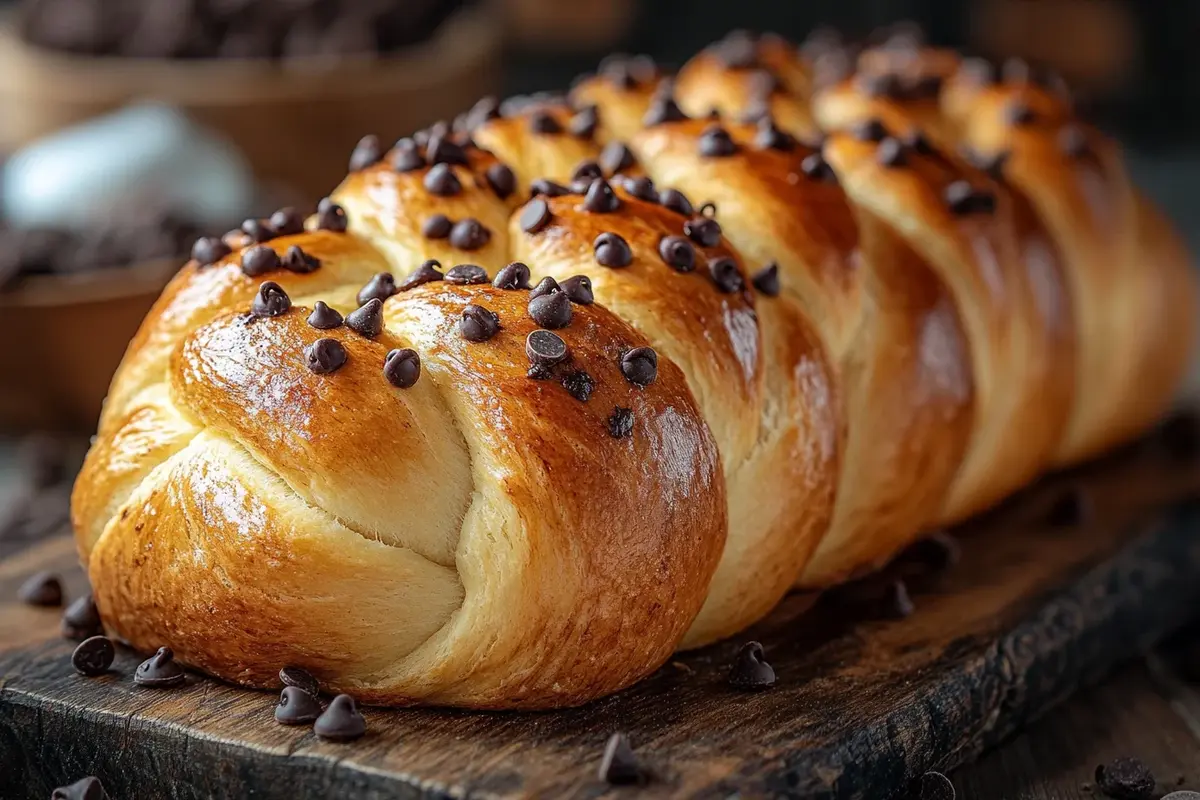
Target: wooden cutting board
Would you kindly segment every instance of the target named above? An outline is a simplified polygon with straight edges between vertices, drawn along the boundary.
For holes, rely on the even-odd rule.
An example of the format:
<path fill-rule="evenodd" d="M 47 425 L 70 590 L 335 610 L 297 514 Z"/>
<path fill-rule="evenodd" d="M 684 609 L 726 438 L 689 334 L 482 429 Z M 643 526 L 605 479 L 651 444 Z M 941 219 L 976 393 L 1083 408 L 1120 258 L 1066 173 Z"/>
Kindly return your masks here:
<path fill-rule="evenodd" d="M 351 745 L 320 742 L 307 728 L 280 727 L 273 720 L 274 694 L 242 690 L 195 675 L 184 689 L 168 692 L 136 688 L 130 678 L 141 657 L 120 649 L 113 673 L 96 680 L 77 676 L 68 663 L 73 644 L 58 638 L 58 611 L 25 607 L 14 600 L 17 585 L 35 569 L 54 569 L 65 576 L 72 597 L 84 588 L 71 543 L 65 535 L 47 540 L 0 563 L 0 798 L 46 798 L 54 787 L 93 773 L 101 777 L 113 798 L 346 798 L 642 795 L 635 789 L 606 787 L 595 775 L 606 738 L 623 730 L 656 776 L 643 796 L 885 798 L 903 796 L 914 777 L 962 764 L 1122 661 L 1141 653 L 1200 611 L 1200 503 L 1200 466 L 1168 457 L 1158 443 L 1148 442 L 1078 472 L 1049 479 L 962 531 L 959 564 L 936 574 L 908 568 L 916 612 L 904 619 L 874 619 L 860 589 L 823 598 L 789 597 L 766 621 L 736 640 L 680 656 L 636 687 L 578 710 L 534 714 L 366 709 L 369 735 Z M 742 641 L 759 639 L 778 675 L 778 685 L 762 693 L 739 693 L 726 684 L 727 667 Z M 1071 486 L 1080 490 L 1092 513 L 1083 525 L 1048 525 L 1048 512 Z"/>

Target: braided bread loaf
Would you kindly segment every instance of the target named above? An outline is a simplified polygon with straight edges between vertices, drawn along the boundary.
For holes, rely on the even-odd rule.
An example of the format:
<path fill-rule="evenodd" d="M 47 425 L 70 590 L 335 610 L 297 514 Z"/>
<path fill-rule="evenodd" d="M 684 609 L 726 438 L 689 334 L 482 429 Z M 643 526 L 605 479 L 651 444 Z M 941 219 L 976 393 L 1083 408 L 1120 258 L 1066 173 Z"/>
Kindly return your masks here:
<path fill-rule="evenodd" d="M 72 502 L 77 539 L 106 628 L 142 650 L 169 643 L 182 661 L 231 681 L 268 688 L 282 665 L 304 666 L 328 688 L 376 702 L 532 709 L 577 704 L 627 686 L 656 668 L 675 650 L 725 638 L 764 616 L 792 586 L 822 588 L 880 566 L 923 531 L 987 508 L 1053 465 L 1073 463 L 1138 434 L 1166 410 L 1185 369 L 1193 335 L 1195 294 L 1186 254 L 1162 218 L 1130 187 L 1112 143 L 1073 119 L 1068 102 L 1029 82 L 982 80 L 954 54 L 930 50 L 862 53 L 859 77 L 828 85 L 815 79 L 816 58 L 778 39 L 736 36 L 699 55 L 671 80 L 644 60 L 611 60 L 565 97 L 480 104 L 454 126 L 429 129 L 385 152 L 371 136 L 354 151 L 350 175 L 307 223 L 287 210 L 198 247 L 143 323 L 117 375 Z"/>

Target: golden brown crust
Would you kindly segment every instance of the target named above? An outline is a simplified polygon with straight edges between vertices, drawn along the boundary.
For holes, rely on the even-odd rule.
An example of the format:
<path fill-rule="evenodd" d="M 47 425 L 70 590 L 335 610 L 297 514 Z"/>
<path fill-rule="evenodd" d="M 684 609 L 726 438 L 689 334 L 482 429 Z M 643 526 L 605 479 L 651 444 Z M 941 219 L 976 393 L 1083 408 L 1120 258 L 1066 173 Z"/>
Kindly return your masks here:
<path fill-rule="evenodd" d="M 570 132 L 570 122 L 579 112 L 563 102 L 529 104 L 512 116 L 496 118 L 483 123 L 472 131 L 472 137 L 477 144 L 492 153 L 514 170 L 518 179 L 517 197 L 528 197 L 530 183 L 539 177 L 566 181 L 580 163 L 596 159 L 600 152 L 600 147 L 594 134 L 578 135 Z M 555 132 L 539 132 L 530 120 L 536 114 L 549 115 L 562 129 Z"/>

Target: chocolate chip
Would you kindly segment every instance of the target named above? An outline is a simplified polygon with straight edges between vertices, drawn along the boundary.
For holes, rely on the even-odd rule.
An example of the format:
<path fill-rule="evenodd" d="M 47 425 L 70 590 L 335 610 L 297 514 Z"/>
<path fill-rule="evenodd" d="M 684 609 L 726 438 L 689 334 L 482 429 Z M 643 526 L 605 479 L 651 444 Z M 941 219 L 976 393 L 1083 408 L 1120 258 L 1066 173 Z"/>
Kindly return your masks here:
<path fill-rule="evenodd" d="M 573 315 L 570 299 L 565 292 L 559 291 L 533 297 L 528 304 L 528 312 L 532 319 L 541 326 L 548 329 L 560 329 L 569 325 Z"/>
<path fill-rule="evenodd" d="M 333 202 L 330 198 L 326 197 L 319 202 L 317 208 L 317 229 L 339 233 L 346 232 L 348 222 L 345 210 L 339 205 Z"/>
<path fill-rule="evenodd" d="M 805 157 L 801 162 L 801 170 L 805 176 L 813 180 L 835 182 L 836 176 L 833 170 L 820 152 L 815 152 Z"/>
<path fill-rule="evenodd" d="M 1048 524 L 1056 528 L 1075 527 L 1081 525 L 1088 521 L 1092 514 L 1092 505 L 1090 499 L 1081 486 L 1071 485 L 1061 491 L 1048 508 L 1046 518 Z"/>
<path fill-rule="evenodd" d="M 1004 81 L 1014 83 L 1021 84 L 1036 83 L 1036 74 L 1034 68 L 1026 60 L 1019 58 L 1013 57 L 1006 60 L 1003 64 L 1002 69 L 1002 73 Z"/>
<path fill-rule="evenodd" d="M 1157 785 L 1154 776 L 1146 764 L 1138 758 L 1118 758 L 1107 764 L 1097 765 L 1095 772 L 1095 780 L 1097 785 L 1105 795 L 1116 800 L 1151 800 L 1155 795 Z"/>
<path fill-rule="evenodd" d="M 659 202 L 666 208 L 684 216 L 690 216 L 695 213 L 692 205 L 686 196 L 681 192 L 675 189 L 665 189 L 659 193 Z"/>
<path fill-rule="evenodd" d="M 532 364 L 544 368 L 552 366 L 566 359 L 569 353 L 568 347 L 562 338 L 551 331 L 538 329 L 531 332 L 526 338 L 526 354 Z"/>
<path fill-rule="evenodd" d="M 460 334 L 467 340 L 473 342 L 484 342 L 496 335 L 500 328 L 499 318 L 495 313 L 484 307 L 474 304 L 468 304 L 462 312 L 459 327 Z"/>
<path fill-rule="evenodd" d="M 1087 154 L 1089 148 L 1087 135 L 1083 129 L 1075 125 L 1069 125 L 1062 128 L 1057 135 L 1057 141 L 1060 148 L 1065 154 L 1073 158 L 1079 158 Z"/>
<path fill-rule="evenodd" d="M 687 238 L 677 235 L 669 235 L 660 240 L 658 248 L 659 254 L 663 261 L 677 271 L 682 272 L 691 272 L 695 267 L 695 251 L 691 243 Z"/>
<path fill-rule="evenodd" d="M 426 174 L 423 181 L 425 188 L 432 194 L 443 197 L 458 195 L 462 190 L 462 185 L 452 168 L 446 164 L 438 164 L 431 168 Z"/>
<path fill-rule="evenodd" d="M 443 280 L 445 275 L 437 268 L 441 266 L 439 262 L 433 259 L 427 259 L 414 272 L 409 275 L 397 286 L 395 291 L 404 292 L 424 284 Z"/>
<path fill-rule="evenodd" d="M 777 263 L 771 262 L 755 273 L 752 277 L 752 283 L 757 291 L 769 297 L 777 297 L 780 291 L 780 283 Z"/>
<path fill-rule="evenodd" d="M 101 634 L 87 638 L 76 647 L 72 655 L 71 663 L 75 670 L 82 675 L 90 677 L 98 676 L 106 672 L 111 666 L 115 657 L 115 649 L 111 640 Z"/>
<path fill-rule="evenodd" d="M 375 338 L 382 330 L 383 326 L 382 301 L 377 298 L 373 298 L 345 317 L 345 325 L 357 333 L 367 338 Z"/>
<path fill-rule="evenodd" d="M 526 204 L 519 215 L 519 224 L 522 231 L 532 234 L 541 231 L 549 222 L 552 216 L 548 205 L 545 200 L 535 197 Z"/>
<path fill-rule="evenodd" d="M 595 381 L 586 371 L 578 370 L 569 373 L 562 378 L 562 385 L 573 398 L 581 402 L 588 402 L 595 388 Z"/>
<path fill-rule="evenodd" d="M 905 147 L 912 151 L 922 155 L 933 155 L 937 152 L 929 140 L 920 129 L 913 128 L 900 138 Z"/>
<path fill-rule="evenodd" d="M 240 230 L 254 243 L 262 243 L 275 238 L 275 233 L 273 229 L 266 224 L 257 219 L 250 218 L 243 221 L 240 226 Z"/>
<path fill-rule="evenodd" d="M 444 120 L 438 120 L 427 127 L 427 128 L 416 131 L 411 138 L 418 146 L 427 148 L 435 138 L 442 137 L 446 137 L 450 132 L 450 125 Z"/>
<path fill-rule="evenodd" d="M 1036 114 L 1027 102 L 1018 99 L 1007 106 L 1005 110 L 1005 119 L 1009 124 L 1017 126 L 1025 126 L 1033 123 L 1036 119 Z"/>
<path fill-rule="evenodd" d="M 569 188 L 548 179 L 536 179 L 530 183 L 530 189 L 531 197 L 541 196 L 550 197 L 558 197 L 568 195 L 572 193 Z"/>
<path fill-rule="evenodd" d="M 293 235 L 303 232 L 304 228 L 303 219 L 293 207 L 287 207 L 275 211 L 268 220 L 268 225 L 274 232 L 276 236 Z"/>
<path fill-rule="evenodd" d="M 468 285 L 485 284 L 490 281 L 486 271 L 482 267 L 471 264 L 461 264 L 453 267 L 446 272 L 444 280 L 449 283 L 456 285 Z"/>
<path fill-rule="evenodd" d="M 501 199 L 505 199 L 512 195 L 516 187 L 516 179 L 512 170 L 504 164 L 496 163 L 489 166 L 485 173 L 485 179 L 492 191 Z"/>
<path fill-rule="evenodd" d="M 376 273 L 356 295 L 356 301 L 360 306 L 374 298 L 385 300 L 398 291 L 393 277 L 389 272 Z"/>
<path fill-rule="evenodd" d="M 99 779 L 93 776 L 88 776 L 66 786 L 55 788 L 52 793 L 51 800 L 109 800 L 109 796 L 104 789 Z"/>
<path fill-rule="evenodd" d="M 877 159 L 882 165 L 893 168 L 904 166 L 907 162 L 907 154 L 904 145 L 899 139 L 892 137 L 886 137 L 881 141 L 877 150 Z"/>
<path fill-rule="evenodd" d="M 955 800 L 956 794 L 952 783 L 944 774 L 937 772 L 927 772 L 917 780 L 914 794 L 916 800 Z"/>
<path fill-rule="evenodd" d="M 599 123 L 596 105 L 589 105 L 573 115 L 568 122 L 567 129 L 570 134 L 578 138 L 591 139 L 594 135 Z"/>
<path fill-rule="evenodd" d="M 599 163 L 606 174 L 613 175 L 636 165 L 636 160 L 631 150 L 621 142 L 613 141 L 605 146 L 599 156 Z"/>
<path fill-rule="evenodd" d="M 280 267 L 280 260 L 278 254 L 271 247 L 264 245 L 257 245 L 242 252 L 240 262 L 243 273 L 249 277 L 257 277 Z"/>
<path fill-rule="evenodd" d="M 344 365 L 348 356 L 343 346 L 337 340 L 329 338 L 320 338 L 307 347 L 304 352 L 305 362 L 310 371 L 319 375 L 329 374 L 336 371 Z"/>
<path fill-rule="evenodd" d="M 572 185 L 583 183 L 583 187 L 582 191 L 586 191 L 587 187 L 591 185 L 592 181 L 603 178 L 604 174 L 599 164 L 595 161 L 588 161 L 582 162 L 576 166 L 571 175 L 571 181 Z"/>
<path fill-rule="evenodd" d="M 754 139 L 754 146 L 759 149 L 783 151 L 790 151 L 794 149 L 797 143 L 794 137 L 778 128 L 768 115 L 759 120 Z"/>
<path fill-rule="evenodd" d="M 100 616 L 90 592 L 74 600 L 64 612 L 61 621 L 61 631 L 64 637 L 77 640 L 82 640 L 97 635 L 104 634 Z"/>
<path fill-rule="evenodd" d="M 703 247 L 715 247 L 720 243 L 722 231 L 719 223 L 709 217 L 699 216 L 688 220 L 684 225 L 684 232 L 689 239 Z"/>
<path fill-rule="evenodd" d="M 613 268 L 620 268 L 628 266 L 632 261 L 632 252 L 626 241 L 616 233 L 604 232 L 597 236 L 593 243 L 594 253 L 597 262 L 603 266 Z"/>
<path fill-rule="evenodd" d="M 608 418 L 606 423 L 610 436 L 617 439 L 625 438 L 631 436 L 634 424 L 634 416 L 632 410 L 628 408 L 617 406 L 613 411 Z"/>
<path fill-rule="evenodd" d="M 914 613 L 915 609 L 908 591 L 907 586 L 903 580 L 897 579 L 891 581 L 884 587 L 878 615 L 882 618 L 896 620 L 906 618 Z"/>
<path fill-rule="evenodd" d="M 734 155 L 739 148 L 726 129 L 718 125 L 713 125 L 705 129 L 701 134 L 698 141 L 698 146 L 700 154 L 705 157 L 726 157 Z"/>
<path fill-rule="evenodd" d="M 290 245 L 281 260 L 281 266 L 290 271 L 301 274 L 311 273 L 320 267 L 321 263 L 319 259 L 306 253 L 299 245 Z"/>
<path fill-rule="evenodd" d="M 279 678 L 282 684 L 287 687 L 296 687 L 315 697 L 319 695 L 319 686 L 316 678 L 303 668 L 292 666 L 285 666 L 279 670 Z"/>
<path fill-rule="evenodd" d="M 562 133 L 562 127 L 555 117 L 545 110 L 538 110 L 529 115 L 529 127 L 534 133 L 543 134 L 557 134 Z"/>
<path fill-rule="evenodd" d="M 412 139 L 400 139 L 396 144 L 392 159 L 392 168 L 399 173 L 407 173 L 426 167 L 426 161 L 419 151 L 418 144 Z"/>
<path fill-rule="evenodd" d="M 751 34 L 745 31 L 733 31 L 722 40 L 712 47 L 714 55 L 729 69 L 748 69 L 758 66 L 757 43 Z"/>
<path fill-rule="evenodd" d="M 627 736 L 620 732 L 612 734 L 607 742 L 598 771 L 599 779 L 611 785 L 628 785 L 639 784 L 645 780 L 645 773 L 632 749 Z"/>
<path fill-rule="evenodd" d="M 288 311 L 291 307 L 290 298 L 280 285 L 270 280 L 260 285 L 259 290 L 251 305 L 251 312 L 256 318 L 275 317 Z"/>
<path fill-rule="evenodd" d="M 634 177 L 626 177 L 623 182 L 624 187 L 626 192 L 635 197 L 644 201 L 656 204 L 659 202 L 659 196 L 651 179 L 645 176 L 638 176 Z"/>
<path fill-rule="evenodd" d="M 643 388 L 653 383 L 657 376 L 657 354 L 651 347 L 638 347 L 630 350 L 623 355 L 620 360 L 620 368 L 622 373 L 628 381 Z"/>
<path fill-rule="evenodd" d="M 278 723 L 286 725 L 306 724 L 314 722 L 321 714 L 322 709 L 319 700 L 314 695 L 299 687 L 293 686 L 285 686 L 281 693 L 280 698 L 274 712 L 274 718 Z"/>
<path fill-rule="evenodd" d="M 996 199 L 994 194 L 989 191 L 975 189 L 967 180 L 956 180 L 947 186 L 944 195 L 949 208 L 955 215 L 967 215 L 977 213 L 991 213 L 995 211 Z"/>
<path fill-rule="evenodd" d="M 484 247 L 490 242 L 491 232 L 477 220 L 473 218 L 467 218 L 454 223 L 448 239 L 451 245 L 461 250 L 470 251 L 478 250 Z"/>
<path fill-rule="evenodd" d="M 961 557 L 961 548 L 955 539 L 945 532 L 939 531 L 909 546 L 901 556 L 905 561 L 916 561 L 930 569 L 939 571 L 947 569 L 957 564 Z"/>
<path fill-rule="evenodd" d="M 547 276 L 542 279 L 530 292 L 529 301 L 547 294 L 556 293 L 562 291 L 561 287 L 554 278 Z"/>
<path fill-rule="evenodd" d="M 902 99 L 904 93 L 900 77 L 893 73 L 861 73 L 854 79 L 858 90 L 870 97 L 875 98 Z"/>
<path fill-rule="evenodd" d="M 999 79 L 999 71 L 994 63 L 983 58 L 974 57 L 963 60 L 958 73 L 964 76 L 970 81 L 979 85 L 986 86 L 996 83 Z"/>
<path fill-rule="evenodd" d="M 728 682 L 735 688 L 745 690 L 758 690 L 769 688 L 775 684 L 776 678 L 774 669 L 764 659 L 763 649 L 760 643 L 752 641 L 742 646 L 735 657 L 728 676 Z"/>
<path fill-rule="evenodd" d="M 316 720 L 313 730 L 321 738 L 336 741 L 349 741 L 360 737 L 366 733 L 366 722 L 359 712 L 353 698 L 345 694 L 339 694 L 330 703 L 328 707 Z"/>
<path fill-rule="evenodd" d="M 594 296 L 591 279 L 584 275 L 578 275 L 569 278 L 562 282 L 561 287 L 563 292 L 567 295 L 571 302 L 581 305 L 590 305 L 594 303 Z"/>
<path fill-rule="evenodd" d="M 653 99 L 642 120 L 644 126 L 649 127 L 671 122 L 681 121 L 689 119 L 683 112 L 671 96 L 660 96 Z"/>
<path fill-rule="evenodd" d="M 462 147 L 450 139 L 448 135 L 439 134 L 430 136 L 426 149 L 426 159 L 428 163 L 433 164 L 443 163 L 448 164 L 469 165 L 469 160 L 465 151 Z"/>
<path fill-rule="evenodd" d="M 526 264 L 519 262 L 512 262 L 504 267 L 497 273 L 492 285 L 498 289 L 506 290 L 529 289 L 530 271 Z"/>
<path fill-rule="evenodd" d="M 617 211 L 623 205 L 608 182 L 602 178 L 597 178 L 591 182 L 586 193 L 583 207 L 586 211 L 594 213 L 609 213 Z"/>
<path fill-rule="evenodd" d="M 174 654 L 170 647 L 163 646 L 159 648 L 155 655 L 142 662 L 135 671 L 134 681 L 137 685 L 152 688 L 175 688 L 183 685 L 186 679 L 186 675 L 182 667 L 174 661 Z"/>
<path fill-rule="evenodd" d="M 365 169 L 379 162 L 384 157 L 380 139 L 374 135 L 363 136 L 356 145 L 349 160 L 349 171 L 354 172 Z"/>
<path fill-rule="evenodd" d="M 466 130 L 472 130 L 487 122 L 500 116 L 500 104 L 495 96 L 486 96 L 475 103 L 465 116 L 465 126 Z"/>
<path fill-rule="evenodd" d="M 769 69 L 760 68 L 748 75 L 746 80 L 747 92 L 752 96 L 761 101 L 765 101 L 772 95 L 781 90 L 783 86 L 779 76 Z"/>
<path fill-rule="evenodd" d="M 422 234 L 425 238 L 434 239 L 443 239 L 449 236 L 452 226 L 451 220 L 445 214 L 435 214 L 426 218 L 422 225 Z"/>
<path fill-rule="evenodd" d="M 194 244 L 190 256 L 201 266 L 207 266 L 217 263 L 232 252 L 231 248 L 219 237 L 201 237 Z"/>
<path fill-rule="evenodd" d="M 888 132 L 886 127 L 880 119 L 872 118 L 855 124 L 849 130 L 850 134 L 856 139 L 864 141 L 880 142 L 888 137 Z"/>
<path fill-rule="evenodd" d="M 63 599 L 63 591 L 60 579 L 55 575 L 46 571 L 39 571 L 31 576 L 22 583 L 17 592 L 17 596 L 20 601 L 28 605 L 48 607 L 56 607 L 61 606 Z"/>
<path fill-rule="evenodd" d="M 384 375 L 391 385 L 403 389 L 411 388 L 417 381 L 420 375 L 421 364 L 419 356 L 413 349 L 405 348 L 403 349 L 393 349 L 386 355 L 383 369 Z"/>
<path fill-rule="evenodd" d="M 553 376 L 552 371 L 548 368 L 539 364 L 532 364 L 526 373 L 526 377 L 533 380 L 550 380 Z"/>

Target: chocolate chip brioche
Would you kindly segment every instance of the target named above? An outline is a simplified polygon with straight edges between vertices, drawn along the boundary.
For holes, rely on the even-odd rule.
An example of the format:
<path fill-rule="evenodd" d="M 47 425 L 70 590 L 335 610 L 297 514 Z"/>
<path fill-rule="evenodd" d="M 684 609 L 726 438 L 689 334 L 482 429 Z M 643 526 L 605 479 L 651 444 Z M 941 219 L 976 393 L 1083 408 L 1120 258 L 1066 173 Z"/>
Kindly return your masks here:
<path fill-rule="evenodd" d="M 569 94 L 482 102 L 460 118 L 384 147 L 372 136 L 359 143 L 347 178 L 307 221 L 288 209 L 198 246 L 142 325 L 117 376 L 72 502 L 77 539 L 106 628 L 143 651 L 169 644 L 181 661 L 231 681 L 271 688 L 281 666 L 304 667 L 328 689 L 377 703 L 537 709 L 576 704 L 619 690 L 658 667 L 673 650 L 726 638 L 763 617 L 791 587 L 822 588 L 879 567 L 924 531 L 986 509 L 1054 465 L 1072 463 L 1140 433 L 1169 407 L 1190 353 L 1196 295 L 1185 252 L 1163 217 L 1130 187 L 1113 144 L 1075 120 L 1068 101 L 1029 80 L 980 78 L 970 61 L 910 44 L 856 54 L 739 33 L 698 56 L 671 79 L 645 59 L 610 59 Z M 828 74 L 856 62 L 857 78 Z"/>

